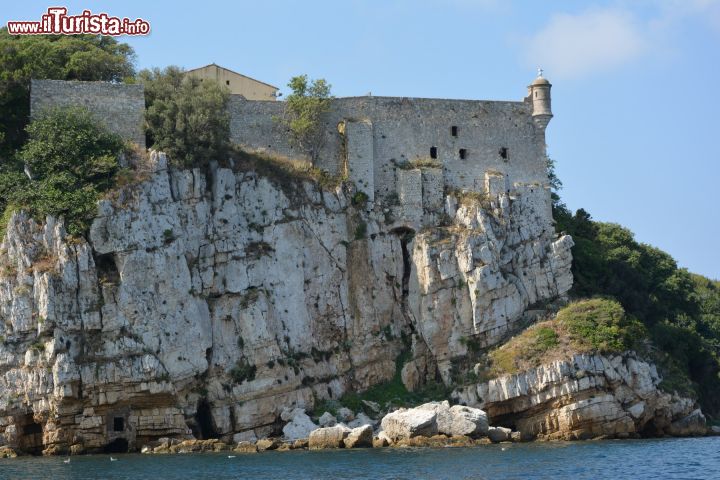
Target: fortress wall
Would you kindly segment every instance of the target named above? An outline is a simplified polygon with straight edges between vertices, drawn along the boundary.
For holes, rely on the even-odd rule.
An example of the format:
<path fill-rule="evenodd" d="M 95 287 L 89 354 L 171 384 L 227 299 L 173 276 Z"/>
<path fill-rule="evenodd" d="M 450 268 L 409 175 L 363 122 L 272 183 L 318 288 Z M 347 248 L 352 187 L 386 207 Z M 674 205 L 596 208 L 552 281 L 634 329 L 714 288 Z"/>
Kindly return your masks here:
<path fill-rule="evenodd" d="M 545 156 L 544 132 L 532 122 L 532 105 L 528 102 L 457 100 L 366 96 L 334 99 L 330 110 L 323 118 L 324 141 L 316 161 L 317 166 L 335 174 L 344 173 L 346 160 L 350 157 L 352 178 L 372 197 L 382 197 L 398 191 L 396 176 L 397 164 L 430 158 L 431 146 L 436 148 L 438 162 L 443 166 L 443 184 L 450 188 L 486 191 L 485 173 L 489 171 L 504 175 L 506 186 L 521 183 L 547 183 Z M 44 108 L 56 105 L 82 105 L 89 109 L 113 131 L 141 146 L 145 145 L 142 127 L 144 107 L 143 85 L 115 84 L 104 82 L 33 80 L 31 90 L 31 112 L 34 116 Z M 231 119 L 231 140 L 247 149 L 278 154 L 289 158 L 309 160 L 308 156 L 291 144 L 288 130 L 276 120 L 283 116 L 284 103 L 273 101 L 249 101 L 238 95 L 231 95 L 228 107 Z M 350 126 L 343 135 L 337 130 L 341 121 Z M 460 149 L 466 154 L 461 159 Z"/>
<path fill-rule="evenodd" d="M 343 121 L 356 122 L 366 120 L 372 122 L 375 196 L 381 197 L 397 191 L 395 165 L 409 161 L 429 159 L 431 146 L 437 148 L 437 161 L 443 165 L 444 182 L 448 187 L 478 191 L 485 191 L 485 172 L 492 171 L 505 175 L 507 184 L 540 182 L 547 183 L 545 156 L 544 132 L 536 128 L 532 120 L 532 104 L 525 102 L 511 102 L 404 98 L 394 97 L 352 97 L 335 99 L 324 119 L 324 144 L 316 165 L 336 174 L 344 169 L 344 141 L 336 126 Z M 287 156 L 298 157 L 278 123 L 271 118 L 282 114 L 283 102 L 254 102 L 233 98 L 231 113 L 231 135 L 234 141 L 252 149 L 270 151 Z M 358 156 L 351 140 L 348 155 Z M 460 149 L 465 149 L 465 159 L 460 159 Z M 457 127 L 457 136 L 452 135 L 452 126 Z M 361 142 L 363 151 L 367 146 L 366 142 Z M 503 148 L 506 158 L 500 155 Z"/>
<path fill-rule="evenodd" d="M 361 121 L 348 121 L 345 125 L 346 147 L 347 164 L 346 167 L 349 179 L 354 182 L 357 188 L 367 194 L 370 201 L 374 201 L 375 186 L 374 185 L 374 150 L 373 127 L 372 123 L 366 120 Z"/>
<path fill-rule="evenodd" d="M 422 200 L 424 209 L 430 211 L 437 211 L 443 209 L 444 191 L 444 182 L 442 169 L 436 168 L 426 168 L 422 170 Z"/>
<path fill-rule="evenodd" d="M 423 212 L 422 173 L 420 169 L 413 169 L 409 170 L 401 169 L 397 169 L 397 190 L 400 203 L 404 213 L 403 218 L 412 222 L 419 222 Z"/>
<path fill-rule="evenodd" d="M 143 119 L 145 106 L 144 87 L 140 84 L 117 84 L 105 82 L 64 81 L 56 80 L 31 80 L 31 116 L 35 117 L 44 109 L 59 106 L 81 106 L 86 108 L 112 131 L 127 140 L 145 148 L 145 135 L 143 129 Z"/>
<path fill-rule="evenodd" d="M 302 152 L 297 151 L 291 144 L 289 138 L 289 130 L 282 126 L 278 120 L 283 116 L 285 102 L 269 101 L 249 101 L 240 95 L 231 95 L 228 104 L 228 110 L 230 114 L 230 138 L 232 142 L 248 150 L 271 153 L 291 158 L 301 158 L 309 161 L 308 157 Z"/>
<path fill-rule="evenodd" d="M 485 186 L 483 190 L 492 196 L 496 196 L 500 194 L 505 193 L 509 186 L 506 181 L 507 177 L 499 172 L 494 172 L 490 171 L 485 173 L 484 180 Z"/>

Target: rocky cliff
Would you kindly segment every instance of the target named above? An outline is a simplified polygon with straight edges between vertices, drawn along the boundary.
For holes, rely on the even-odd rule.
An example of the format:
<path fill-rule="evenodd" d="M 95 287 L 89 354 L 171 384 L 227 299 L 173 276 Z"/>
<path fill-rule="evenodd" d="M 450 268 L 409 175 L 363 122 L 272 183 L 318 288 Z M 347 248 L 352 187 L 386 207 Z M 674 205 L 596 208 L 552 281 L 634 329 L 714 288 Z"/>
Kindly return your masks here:
<path fill-rule="evenodd" d="M 458 401 L 485 409 L 492 423 L 518 430 L 524 439 L 557 439 L 574 440 L 600 437 L 617 438 L 670 435 L 674 436 L 703 435 L 706 430 L 706 419 L 693 400 L 663 391 L 660 387 L 661 379 L 655 366 L 640 359 L 632 351 L 621 355 L 577 354 L 566 360 L 559 360 L 528 370 L 457 390 L 454 395 Z"/>
<path fill-rule="evenodd" d="M 485 198 L 446 196 L 444 204 L 423 211 L 424 222 L 405 222 L 400 206 L 364 204 L 347 184 L 328 191 L 309 181 L 281 181 L 230 168 L 171 170 L 162 154 L 152 154 L 147 178 L 101 201 L 87 240 L 66 237 L 61 221 L 49 217 L 41 224 L 18 212 L 10 219 L 0 250 L 0 443 L 33 452 L 124 450 L 164 436 L 247 439 L 277 431 L 284 408 L 310 407 L 319 399 L 338 398 L 346 391 L 363 389 L 393 377 L 400 352 L 410 357 L 402 376 L 411 387 L 437 377 L 450 384 L 453 361 L 466 355 L 470 339 L 475 346 L 493 345 L 527 317 L 532 306 L 563 295 L 571 286 L 571 239 L 554 235 L 547 189 L 537 185 L 521 185 Z"/>

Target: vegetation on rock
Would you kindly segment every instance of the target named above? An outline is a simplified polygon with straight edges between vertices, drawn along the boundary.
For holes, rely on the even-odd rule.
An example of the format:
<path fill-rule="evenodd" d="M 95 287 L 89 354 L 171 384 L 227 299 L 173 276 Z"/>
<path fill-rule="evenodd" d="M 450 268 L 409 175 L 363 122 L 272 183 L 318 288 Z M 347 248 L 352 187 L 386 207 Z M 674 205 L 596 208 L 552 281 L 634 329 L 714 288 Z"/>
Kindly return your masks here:
<path fill-rule="evenodd" d="M 168 154 L 171 162 L 180 167 L 189 167 L 208 164 L 212 160 L 222 160 L 227 156 L 229 147 L 230 125 L 229 115 L 226 108 L 230 92 L 223 86 L 211 81 L 203 82 L 198 78 L 186 75 L 182 69 L 172 66 L 164 69 L 142 70 L 138 76 L 138 81 L 144 84 L 146 103 L 145 120 L 149 146 Z"/>
<path fill-rule="evenodd" d="M 236 384 L 240 384 L 246 381 L 251 381 L 255 379 L 257 369 L 255 365 L 250 365 L 247 360 L 244 358 L 236 362 L 235 366 L 229 372 L 231 377 Z"/>
<path fill-rule="evenodd" d="M 437 160 L 428 158 L 416 159 L 418 160 L 400 162 L 396 164 L 399 169 L 408 170 L 414 169 L 433 168 L 442 168 L 442 164 Z"/>
<path fill-rule="evenodd" d="M 247 152 L 237 147 L 232 147 L 231 156 L 235 170 L 246 171 L 252 171 L 278 185 L 287 194 L 294 194 L 301 181 L 309 181 L 319 184 L 323 189 L 334 189 L 347 179 L 338 175 L 331 175 L 326 171 L 314 166 L 309 162 L 289 159 L 257 152 Z"/>
<path fill-rule="evenodd" d="M 642 324 L 632 317 L 626 314 L 622 306 L 615 300 L 598 298 L 572 303 L 560 310 L 555 318 L 534 325 L 513 338 L 505 344 L 489 353 L 490 368 L 489 375 L 493 377 L 529 369 L 551 361 L 567 358 L 572 354 L 593 352 L 604 353 L 616 353 L 640 348 L 647 334 Z"/>
<path fill-rule="evenodd" d="M 331 85 L 323 79 L 315 79 L 310 81 L 306 75 L 292 77 L 288 84 L 292 92 L 286 99 L 284 116 L 278 120 L 289 129 L 292 142 L 300 149 L 308 154 L 312 160 L 316 159 L 323 142 L 323 132 L 321 120 L 322 115 L 330 109 L 331 93 Z"/>
<path fill-rule="evenodd" d="M 402 382 L 401 376 L 402 368 L 409 359 L 409 350 L 405 350 L 397 358 L 395 364 L 395 374 L 391 380 L 377 384 L 361 392 L 348 391 L 338 400 L 327 400 L 316 403 L 313 414 L 316 418 L 326 411 L 336 415 L 338 409 L 344 407 L 356 412 L 362 411 L 370 415 L 375 415 L 379 412 L 374 411 L 368 404 L 376 403 L 380 409 L 387 409 L 391 407 L 408 407 L 432 401 L 438 401 L 447 399 L 451 389 L 439 382 L 429 382 L 417 391 L 409 391 Z"/>
<path fill-rule="evenodd" d="M 96 212 L 96 202 L 102 193 L 113 186 L 114 178 L 119 169 L 118 156 L 124 146 L 121 138 L 111 133 L 101 124 L 96 121 L 87 110 L 80 108 L 56 108 L 43 113 L 27 127 L 28 140 L 18 155 L 30 175 L 14 170 L 0 171 L 0 200 L 7 213 L 4 218 L 9 220 L 9 212 L 19 208 L 25 210 L 38 220 L 42 220 L 47 215 L 64 218 L 66 230 L 72 235 L 83 235 Z"/>

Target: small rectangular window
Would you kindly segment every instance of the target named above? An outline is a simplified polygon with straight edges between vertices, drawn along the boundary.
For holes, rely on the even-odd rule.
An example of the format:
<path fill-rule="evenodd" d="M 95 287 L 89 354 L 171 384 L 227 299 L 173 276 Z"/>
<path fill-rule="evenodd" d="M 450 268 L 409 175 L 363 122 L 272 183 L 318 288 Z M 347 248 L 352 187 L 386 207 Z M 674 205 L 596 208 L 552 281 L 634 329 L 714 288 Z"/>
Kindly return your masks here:
<path fill-rule="evenodd" d="M 498 154 L 499 152 L 500 157 L 507 161 L 508 157 L 508 151 L 507 147 L 502 147 L 501 149 L 500 147 Z"/>
<path fill-rule="evenodd" d="M 466 149 L 460 149 L 459 152 L 459 156 L 462 160 L 466 159 L 466 155 L 467 153 Z"/>
<path fill-rule="evenodd" d="M 453 137 L 457 137 L 458 135 L 458 127 L 456 126 L 452 126 L 451 129 L 451 134 Z"/>
<path fill-rule="evenodd" d="M 229 87 L 230 83 L 229 80 L 226 80 L 226 85 L 228 85 Z"/>
<path fill-rule="evenodd" d="M 124 422 L 124 418 L 122 417 L 114 417 L 113 422 L 113 430 L 116 432 L 123 432 L 125 429 Z"/>
<path fill-rule="evenodd" d="M 430 157 L 433 159 L 437 159 L 437 147 L 434 146 L 430 148 Z"/>

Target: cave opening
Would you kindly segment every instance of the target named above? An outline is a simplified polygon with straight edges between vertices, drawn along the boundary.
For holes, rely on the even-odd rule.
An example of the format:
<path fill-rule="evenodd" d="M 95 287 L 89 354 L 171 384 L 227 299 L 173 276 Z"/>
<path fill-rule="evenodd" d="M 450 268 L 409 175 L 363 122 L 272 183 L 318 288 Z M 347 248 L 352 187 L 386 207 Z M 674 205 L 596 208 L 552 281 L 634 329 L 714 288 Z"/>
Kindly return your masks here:
<path fill-rule="evenodd" d="M 650 438 L 662 436 L 662 429 L 658 428 L 653 419 L 649 420 L 642 428 L 639 433 L 642 438 Z"/>
<path fill-rule="evenodd" d="M 107 254 L 98 254 L 94 255 L 94 260 L 98 277 L 101 283 L 119 284 L 120 276 L 115 260 L 114 256 L 111 252 Z"/>
<path fill-rule="evenodd" d="M 22 425 L 20 431 L 22 436 L 19 442 L 21 449 L 32 455 L 38 455 L 42 453 L 43 447 L 43 426 L 34 420 L 33 414 L 27 414 L 20 424 Z"/>
<path fill-rule="evenodd" d="M 23 430 L 23 434 L 25 435 L 29 435 L 42 434 L 43 430 L 42 425 L 36 422 L 32 421 L 32 422 L 25 425 L 24 424 Z"/>
<path fill-rule="evenodd" d="M 199 400 L 195 417 L 199 435 L 198 439 L 207 439 L 218 438 L 219 436 L 214 427 L 212 417 L 210 404 L 205 397 Z"/>
<path fill-rule="evenodd" d="M 107 444 L 104 449 L 105 453 L 128 453 L 129 449 L 129 443 L 127 439 L 123 438 L 116 438 L 116 439 Z"/>

